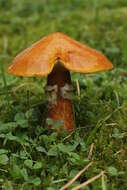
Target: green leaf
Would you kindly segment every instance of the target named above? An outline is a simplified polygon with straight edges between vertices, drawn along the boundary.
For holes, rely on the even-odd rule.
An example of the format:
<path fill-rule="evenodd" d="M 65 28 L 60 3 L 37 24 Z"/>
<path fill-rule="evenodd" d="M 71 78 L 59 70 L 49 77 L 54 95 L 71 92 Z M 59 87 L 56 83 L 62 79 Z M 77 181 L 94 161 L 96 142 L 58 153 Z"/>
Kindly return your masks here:
<path fill-rule="evenodd" d="M 68 150 L 67 146 L 61 143 L 60 143 L 57 145 L 59 150 L 64 153 L 68 153 L 69 150 Z"/>
<path fill-rule="evenodd" d="M 119 132 L 118 128 L 114 128 L 113 133 L 115 134 L 119 134 Z"/>
<path fill-rule="evenodd" d="M 24 113 L 20 112 L 16 114 L 14 119 L 18 125 L 20 125 L 21 128 L 27 128 L 28 126 L 28 122 L 25 118 L 25 117 Z"/>
<path fill-rule="evenodd" d="M 69 154 L 70 152 L 74 151 L 77 145 L 77 144 L 72 145 L 70 144 L 65 145 L 62 143 L 60 143 L 56 146 L 58 146 L 58 148 L 61 152 Z"/>
<path fill-rule="evenodd" d="M 124 175 L 125 173 L 125 171 L 121 171 L 117 173 L 119 174 L 117 175 Z"/>
<path fill-rule="evenodd" d="M 33 122 L 37 121 L 38 115 L 40 114 L 37 110 L 32 108 L 33 109 L 29 109 L 25 114 L 25 115 L 27 119 L 28 120 Z"/>
<path fill-rule="evenodd" d="M 26 128 L 30 125 L 28 125 L 28 121 L 26 120 L 20 120 L 16 122 L 18 123 L 17 124 L 22 128 Z"/>
<path fill-rule="evenodd" d="M 80 157 L 77 153 L 73 152 L 69 154 L 73 157 L 71 158 L 73 158 L 78 161 L 79 159 L 80 161 Z"/>
<path fill-rule="evenodd" d="M 33 169 L 35 169 L 36 170 L 42 168 L 42 163 L 38 161 L 34 164 Z"/>
<path fill-rule="evenodd" d="M 27 182 L 28 180 L 28 174 L 26 168 L 24 168 L 21 170 L 21 174 L 25 181 Z"/>
<path fill-rule="evenodd" d="M 54 123 L 52 119 L 48 118 L 47 117 L 46 122 L 47 124 L 53 126 Z"/>
<path fill-rule="evenodd" d="M 47 152 L 45 148 L 41 146 L 36 147 L 36 150 L 43 153 L 47 154 Z"/>
<path fill-rule="evenodd" d="M 0 154 L 4 154 L 8 153 L 8 150 L 4 149 L 0 149 Z"/>
<path fill-rule="evenodd" d="M 11 176 L 15 179 L 18 179 L 22 177 L 21 172 L 21 170 L 19 166 L 15 164 L 14 164 L 12 168 L 11 167 L 10 172 Z"/>
<path fill-rule="evenodd" d="M 47 145 L 49 142 L 49 137 L 46 135 L 41 135 L 41 137 L 45 145 Z"/>
<path fill-rule="evenodd" d="M 29 159 L 28 159 L 24 161 L 24 165 L 29 168 L 31 169 L 33 165 L 33 161 Z"/>
<path fill-rule="evenodd" d="M 127 133 L 126 132 L 124 133 L 119 133 L 119 130 L 116 128 L 114 128 L 112 136 L 113 137 L 117 139 L 121 139 L 125 137 Z"/>
<path fill-rule="evenodd" d="M 115 167 L 111 166 L 110 165 L 107 169 L 108 173 L 112 176 L 117 176 L 118 174 L 117 169 Z"/>
<path fill-rule="evenodd" d="M 21 150 L 19 155 L 21 159 L 27 159 L 28 155 L 27 156 L 27 152 L 26 152 L 22 150 Z"/>
<path fill-rule="evenodd" d="M 5 138 L 6 136 L 6 134 L 2 134 L 4 133 L 0 134 L 0 138 Z"/>
<path fill-rule="evenodd" d="M 17 141 L 18 139 L 16 136 L 12 135 L 12 133 L 10 131 L 6 136 L 7 139 L 11 141 Z"/>
<path fill-rule="evenodd" d="M 58 133 L 57 132 L 53 132 L 50 136 L 49 138 L 50 142 L 51 144 L 51 142 L 55 142 L 57 139 Z"/>
<path fill-rule="evenodd" d="M 46 121 L 47 124 L 51 126 L 52 126 L 53 129 L 56 129 L 63 125 L 63 121 L 61 120 L 56 120 L 56 122 L 54 122 L 51 118 L 47 118 Z"/>
<path fill-rule="evenodd" d="M 4 181 L 4 179 L 0 178 L 0 183 L 3 183 Z"/>
<path fill-rule="evenodd" d="M 0 124 L 0 132 L 8 132 L 14 130 L 16 127 L 17 129 L 17 123 L 15 122 L 7 122 L 9 123 Z"/>
<path fill-rule="evenodd" d="M 10 181 L 8 181 L 6 185 L 4 190 L 13 190 L 12 182 Z"/>
<path fill-rule="evenodd" d="M 24 120 L 25 118 L 25 117 L 24 113 L 20 112 L 16 114 L 14 118 L 15 122 L 16 121 Z"/>
<path fill-rule="evenodd" d="M 7 155 L 5 154 L 1 154 L 0 157 L 0 165 L 6 165 L 7 164 L 9 159 Z"/>
<path fill-rule="evenodd" d="M 37 186 L 41 184 L 41 179 L 39 177 L 35 177 L 37 178 L 34 178 L 30 180 L 31 182 L 29 183 L 35 184 L 33 185 Z"/>
<path fill-rule="evenodd" d="M 55 129 L 56 129 L 62 126 L 64 122 L 61 120 L 55 120 L 57 121 L 53 124 L 52 128 Z"/>
<path fill-rule="evenodd" d="M 57 154 L 57 150 L 56 146 L 53 146 L 53 147 L 49 149 L 48 154 L 48 156 L 57 156 L 58 152 Z"/>

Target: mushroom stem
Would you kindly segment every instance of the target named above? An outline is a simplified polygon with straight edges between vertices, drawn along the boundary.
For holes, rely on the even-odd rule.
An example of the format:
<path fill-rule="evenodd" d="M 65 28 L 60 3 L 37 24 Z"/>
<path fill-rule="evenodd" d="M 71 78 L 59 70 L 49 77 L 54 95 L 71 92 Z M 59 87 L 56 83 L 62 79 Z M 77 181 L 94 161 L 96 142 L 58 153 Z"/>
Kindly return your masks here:
<path fill-rule="evenodd" d="M 47 113 L 47 118 L 51 118 L 55 123 L 56 120 L 60 120 L 63 121 L 63 125 L 61 127 L 68 131 L 68 132 L 74 130 L 74 126 L 73 111 L 71 96 L 72 96 L 73 88 L 71 82 L 70 72 L 64 67 L 60 64 L 59 63 L 54 66 L 53 70 L 48 76 L 46 90 L 48 104 Z M 50 127 L 52 126 L 47 126 Z"/>

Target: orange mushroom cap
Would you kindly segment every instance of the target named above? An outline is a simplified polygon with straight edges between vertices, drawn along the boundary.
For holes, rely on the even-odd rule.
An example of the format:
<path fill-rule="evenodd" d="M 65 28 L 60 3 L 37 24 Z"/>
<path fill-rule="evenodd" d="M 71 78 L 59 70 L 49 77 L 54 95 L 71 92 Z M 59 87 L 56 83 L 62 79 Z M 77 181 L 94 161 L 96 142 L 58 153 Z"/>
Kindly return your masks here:
<path fill-rule="evenodd" d="M 12 65 L 8 68 L 8 72 L 14 74 L 14 75 L 25 76 L 45 76 L 49 74 L 52 70 L 54 66 L 57 62 L 59 60 L 64 66 L 66 68 L 71 71 L 83 73 L 91 73 L 106 70 L 114 68 L 113 67 L 112 63 L 101 53 L 98 51 L 80 43 L 78 41 L 74 40 L 63 33 L 58 32 L 47 36 L 43 38 L 39 41 L 35 43 L 30 47 L 25 50 L 15 57 L 15 58 L 12 63 Z"/>

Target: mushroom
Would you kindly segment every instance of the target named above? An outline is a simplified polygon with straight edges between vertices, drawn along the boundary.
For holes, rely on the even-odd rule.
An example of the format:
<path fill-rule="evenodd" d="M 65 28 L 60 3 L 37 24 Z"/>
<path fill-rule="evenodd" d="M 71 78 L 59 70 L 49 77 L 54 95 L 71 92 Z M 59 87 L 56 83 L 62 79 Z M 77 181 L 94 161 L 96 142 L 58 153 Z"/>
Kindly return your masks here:
<path fill-rule="evenodd" d="M 73 110 L 72 103 L 73 87 L 71 81 L 70 71 L 74 72 L 87 73 L 91 73 L 110 69 L 114 68 L 112 64 L 104 55 L 97 51 L 85 45 L 83 45 L 77 41 L 60 32 L 56 32 L 45 37 L 38 41 L 15 57 L 12 64 L 8 69 L 8 72 L 15 75 L 24 76 L 47 76 L 47 84 L 45 89 L 47 97 L 48 104 L 47 109 L 47 118 L 51 118 L 54 122 L 58 119 L 64 121 L 61 127 L 65 129 L 66 131 L 70 131 L 74 130 Z"/>

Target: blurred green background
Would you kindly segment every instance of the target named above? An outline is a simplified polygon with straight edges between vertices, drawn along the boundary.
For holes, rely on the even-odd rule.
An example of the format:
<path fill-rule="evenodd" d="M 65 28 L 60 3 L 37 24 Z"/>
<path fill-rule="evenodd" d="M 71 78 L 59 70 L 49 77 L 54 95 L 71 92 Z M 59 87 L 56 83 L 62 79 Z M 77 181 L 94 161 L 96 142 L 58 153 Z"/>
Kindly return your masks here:
<path fill-rule="evenodd" d="M 10 59 L 9 60 L 19 52 L 23 49 L 44 36 L 50 33 L 58 31 L 64 32 L 67 34 L 80 41 L 88 44 L 95 48 L 103 51 L 117 66 L 124 66 L 126 61 L 122 56 L 123 52 L 124 45 L 122 41 L 126 33 L 127 27 L 126 20 L 127 16 L 127 12 L 126 8 L 127 4 L 125 0 L 101 0 L 74 0 L 70 1 L 64 0 L 59 1 L 57 0 L 50 1 L 46 0 L 40 0 L 34 1 L 26 0 L 28 1 L 23 0 L 19 1 L 15 0 L 1 0 L 0 3 L 0 34 L 1 38 L 0 41 L 1 53 L 3 50 L 3 38 L 7 36 L 8 44 L 8 50 L 7 52 Z"/>
<path fill-rule="evenodd" d="M 41 189 L 48 190 L 57 190 L 63 185 L 88 163 L 91 159 L 95 161 L 94 165 L 73 185 L 73 187 L 82 182 L 97 174 L 102 170 L 106 171 L 104 181 L 98 180 L 83 189 L 90 190 L 127 190 L 127 92 L 127 0 L 26 0 L 0 0 L 0 186 L 2 190 L 37 190 Z M 44 128 L 46 105 L 46 99 L 44 91 L 46 80 L 39 78 L 30 78 L 14 77 L 8 74 L 6 69 L 16 55 L 30 45 L 46 35 L 57 31 L 62 32 L 83 43 L 103 52 L 112 62 L 115 67 L 115 70 L 89 75 L 72 74 L 72 81 L 75 87 L 74 102 L 75 113 L 74 111 L 76 128 L 75 132 L 70 135 L 64 133 L 58 134 L 54 131 L 49 131 Z M 80 85 L 81 94 L 80 99 L 77 95 L 75 81 L 78 80 Z M 95 143 L 92 158 L 88 158 L 91 143 Z"/>

